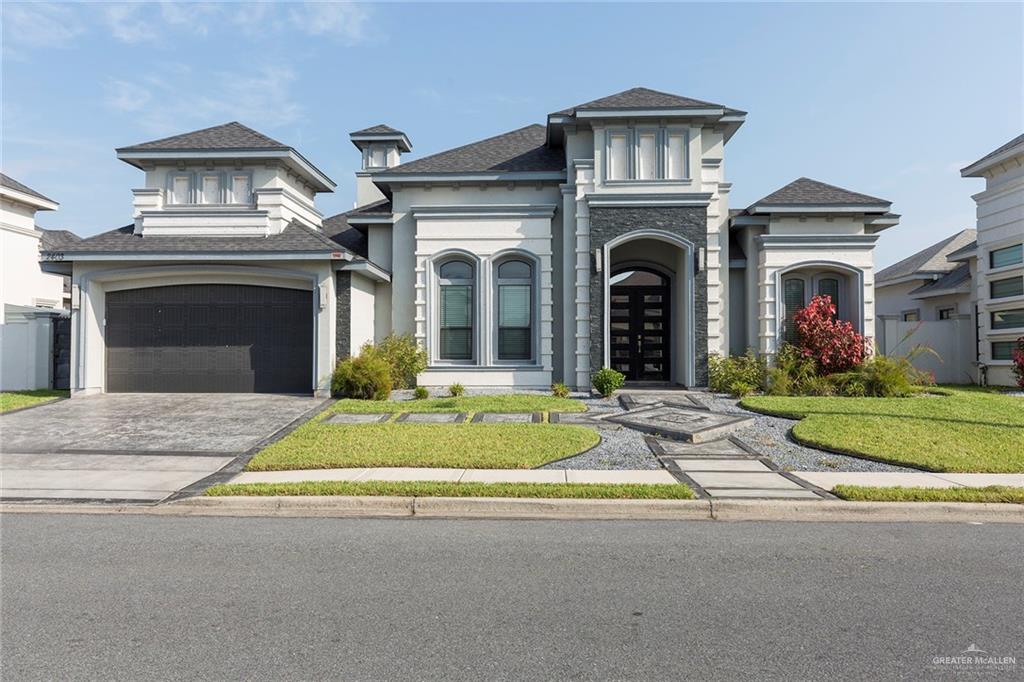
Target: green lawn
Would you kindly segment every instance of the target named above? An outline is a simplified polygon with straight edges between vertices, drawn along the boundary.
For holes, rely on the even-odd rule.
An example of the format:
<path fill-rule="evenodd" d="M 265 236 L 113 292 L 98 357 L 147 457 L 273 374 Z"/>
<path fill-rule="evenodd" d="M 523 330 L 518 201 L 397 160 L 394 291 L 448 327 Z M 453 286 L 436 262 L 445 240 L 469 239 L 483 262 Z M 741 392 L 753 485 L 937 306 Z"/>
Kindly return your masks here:
<path fill-rule="evenodd" d="M 992 486 L 980 488 L 962 487 L 958 488 L 871 487 L 840 485 L 835 487 L 833 492 L 843 499 L 856 501 L 913 502 L 979 502 L 1024 504 L 1024 488 L 1018 488 L 1002 486 Z"/>
<path fill-rule="evenodd" d="M 211 487 L 205 494 L 211 496 L 286 496 L 309 495 L 475 497 L 556 498 L 619 499 L 692 499 L 694 495 L 690 488 L 682 484 L 633 485 L 629 484 L 521 484 L 503 483 L 499 484 L 467 483 L 375 481 L 357 482 L 332 481 L 279 484 L 230 484 Z"/>
<path fill-rule="evenodd" d="M 10 391 L 0 392 L 0 413 L 37 405 L 55 400 L 55 399 L 68 396 L 68 391 L 40 389 L 38 390 Z"/>
<path fill-rule="evenodd" d="M 481 412 L 492 413 L 557 412 L 581 412 L 585 410 L 584 404 L 579 400 L 542 395 L 507 394 L 503 395 L 476 396 L 455 398 L 438 398 L 402 401 L 376 401 L 345 399 L 339 400 L 328 409 L 332 412 L 371 414 L 397 412 L 432 413 L 456 413 L 460 412 L 473 413 Z"/>
<path fill-rule="evenodd" d="M 1024 472 L 1024 398 L 1012 397 L 996 391 L 970 387 L 946 387 L 946 395 L 927 394 L 909 398 L 778 397 L 768 396 L 751 396 L 740 401 L 743 407 L 754 411 L 802 420 L 792 428 L 796 440 L 810 446 L 933 471 L 1011 473 Z"/>

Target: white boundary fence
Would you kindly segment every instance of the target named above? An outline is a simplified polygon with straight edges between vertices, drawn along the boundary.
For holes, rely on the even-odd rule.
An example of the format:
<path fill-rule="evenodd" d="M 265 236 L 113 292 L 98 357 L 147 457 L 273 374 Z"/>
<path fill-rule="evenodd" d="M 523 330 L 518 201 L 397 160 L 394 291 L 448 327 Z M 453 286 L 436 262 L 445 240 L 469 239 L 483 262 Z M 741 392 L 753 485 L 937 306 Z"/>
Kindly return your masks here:
<path fill-rule="evenodd" d="M 970 316 L 964 315 L 949 320 L 916 322 L 906 322 L 888 319 L 879 319 L 877 327 L 876 352 L 886 355 L 899 356 L 907 355 L 915 346 L 925 346 L 934 350 L 937 355 L 927 352 L 917 354 L 913 361 L 915 368 L 934 373 L 936 383 L 966 384 L 975 382 L 976 370 L 972 364 L 975 358 L 975 336 L 974 323 Z"/>

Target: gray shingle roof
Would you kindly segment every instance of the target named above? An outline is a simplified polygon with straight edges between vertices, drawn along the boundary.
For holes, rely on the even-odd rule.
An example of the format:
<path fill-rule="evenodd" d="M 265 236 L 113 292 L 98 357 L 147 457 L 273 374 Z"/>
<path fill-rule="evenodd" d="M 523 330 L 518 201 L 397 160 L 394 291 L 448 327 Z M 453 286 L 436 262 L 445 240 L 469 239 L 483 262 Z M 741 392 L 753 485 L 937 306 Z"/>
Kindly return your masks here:
<path fill-rule="evenodd" d="M 755 202 L 752 206 L 761 204 L 780 205 L 887 205 L 891 203 L 887 200 L 852 191 L 805 177 L 801 177 Z"/>
<path fill-rule="evenodd" d="M 961 284 L 971 279 L 970 271 L 970 267 L 968 263 L 957 265 L 954 269 L 935 280 L 927 283 L 909 292 L 909 296 L 922 295 L 929 295 L 956 289 Z"/>
<path fill-rule="evenodd" d="M 977 249 L 977 240 L 975 239 L 969 243 L 947 254 L 947 259 L 952 260 L 958 260 L 975 256 Z"/>
<path fill-rule="evenodd" d="M 875 276 L 876 285 L 917 275 L 924 278 L 939 274 L 946 274 L 958 269 L 958 264 L 947 259 L 948 255 L 970 243 L 976 238 L 976 229 L 965 229 L 938 242 L 892 265 L 877 272 Z"/>
<path fill-rule="evenodd" d="M 401 135 L 405 133 L 387 125 L 383 124 L 373 126 L 350 133 L 350 135 L 390 134 Z"/>
<path fill-rule="evenodd" d="M 325 236 L 340 247 L 364 258 L 368 258 L 368 251 L 367 236 L 360 230 L 348 225 L 348 213 L 342 213 L 324 219 L 323 228 Z"/>
<path fill-rule="evenodd" d="M 7 175 L 0 172 L 0 186 L 2 186 L 37 198 L 54 203 L 58 203 L 53 200 L 30 188 Z"/>
<path fill-rule="evenodd" d="M 641 87 L 636 87 L 628 90 L 581 104 L 557 112 L 553 115 L 575 115 L 577 111 L 599 109 L 651 109 L 664 108 L 668 109 L 691 108 L 726 108 L 722 105 Z M 743 113 L 736 110 L 729 110 L 736 113 Z"/>
<path fill-rule="evenodd" d="M 1024 144 L 1024 134 L 1022 134 L 997 148 L 976 161 L 961 169 L 961 173 L 970 168 L 986 161 L 1016 146 Z"/>
<path fill-rule="evenodd" d="M 326 235 L 293 221 L 281 233 L 264 237 L 206 237 L 190 235 L 175 236 L 165 235 L 144 237 L 133 234 L 134 225 L 129 225 L 69 244 L 60 249 L 65 256 L 93 253 L 207 253 L 211 252 L 226 253 L 330 253 L 339 250 L 339 245 Z"/>
<path fill-rule="evenodd" d="M 506 172 L 561 171 L 566 168 L 562 151 L 545 146 L 546 127 L 535 124 L 393 167 L 384 172 L 391 174 Z"/>
<path fill-rule="evenodd" d="M 58 251 L 82 241 L 83 239 L 69 230 L 37 228 L 42 234 L 40 241 L 40 249 L 43 251 Z"/>
<path fill-rule="evenodd" d="M 223 150 L 287 150 L 292 148 L 237 122 L 229 123 L 116 149 L 119 153 L 143 151 Z"/>
<path fill-rule="evenodd" d="M 356 217 L 368 217 L 391 216 L 393 212 L 392 203 L 390 199 L 383 199 L 367 205 L 353 209 L 342 214 L 339 214 L 349 218 Z"/>

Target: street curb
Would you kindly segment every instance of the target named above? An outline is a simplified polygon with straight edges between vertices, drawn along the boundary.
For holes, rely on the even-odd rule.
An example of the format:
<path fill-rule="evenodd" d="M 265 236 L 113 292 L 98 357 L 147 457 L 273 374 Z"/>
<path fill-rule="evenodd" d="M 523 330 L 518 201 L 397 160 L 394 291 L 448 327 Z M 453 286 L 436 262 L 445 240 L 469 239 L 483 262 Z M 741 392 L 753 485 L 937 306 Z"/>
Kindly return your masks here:
<path fill-rule="evenodd" d="M 737 521 L 838 522 L 1024 523 L 1024 505 L 989 503 L 915 503 L 859 502 L 824 500 L 639 500 L 514 498 L 294 496 L 290 497 L 252 496 L 192 497 L 158 505 L 135 504 L 49 503 L 0 503 L 0 513 L 133 514 L 168 516 L 303 517 L 341 518 L 378 517 L 487 519 L 700 520 Z"/>
<path fill-rule="evenodd" d="M 714 499 L 710 501 L 712 517 L 717 520 L 730 521 L 798 521 L 831 522 L 940 522 L 1024 523 L 1024 505 L 1001 503 L 898 502 L 861 502 L 838 500 L 736 500 Z"/>

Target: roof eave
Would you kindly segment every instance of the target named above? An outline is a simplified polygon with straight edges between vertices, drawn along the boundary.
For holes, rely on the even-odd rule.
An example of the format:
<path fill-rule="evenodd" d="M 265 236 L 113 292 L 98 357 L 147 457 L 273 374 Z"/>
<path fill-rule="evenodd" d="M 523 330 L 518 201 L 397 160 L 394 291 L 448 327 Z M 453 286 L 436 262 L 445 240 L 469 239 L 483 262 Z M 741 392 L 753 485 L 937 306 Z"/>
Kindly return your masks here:
<path fill-rule="evenodd" d="M 117 158 L 144 171 L 143 162 L 203 160 L 245 160 L 273 159 L 286 161 L 313 183 L 322 192 L 332 192 L 336 186 L 335 182 L 294 149 L 290 148 L 260 149 L 215 149 L 151 150 L 134 150 L 130 147 L 116 150 Z"/>
<path fill-rule="evenodd" d="M 354 133 L 350 135 L 350 140 L 357 148 L 362 149 L 361 143 L 388 141 L 393 141 L 398 143 L 399 149 L 405 153 L 411 152 L 412 146 L 408 137 L 403 133 L 399 134 L 393 133 Z"/>
<path fill-rule="evenodd" d="M 375 183 L 389 184 L 420 183 L 428 182 L 433 183 L 492 182 L 511 182 L 564 181 L 566 177 L 565 171 L 518 171 L 504 172 L 482 171 L 450 173 L 390 173 L 383 171 L 374 174 L 373 179 Z"/>
<path fill-rule="evenodd" d="M 961 177 L 983 177 L 984 172 L 988 170 L 992 167 L 1002 163 L 1016 156 L 1024 154 L 1024 143 L 1009 148 L 994 156 L 989 157 L 985 157 L 960 170 Z"/>
<path fill-rule="evenodd" d="M 816 204 L 812 203 L 802 204 L 776 204 L 761 203 L 751 206 L 748 210 L 754 214 L 771 214 L 775 213 L 792 214 L 882 214 L 888 213 L 892 203 L 878 204 Z"/>
<path fill-rule="evenodd" d="M 5 186 L 0 186 L 0 195 L 14 201 L 34 207 L 38 210 L 58 210 L 59 203 L 36 194 L 31 194 Z"/>
<path fill-rule="evenodd" d="M 353 256 L 340 247 L 334 251 L 325 250 L 297 251 L 221 251 L 216 250 L 196 252 L 168 251 L 91 251 L 87 252 L 63 251 L 40 251 L 40 260 L 47 262 L 150 260 L 184 261 L 191 260 L 351 260 Z M 54 257 L 60 257 L 59 261 L 47 260 Z"/>

